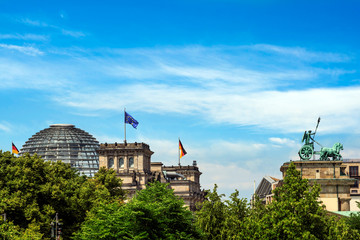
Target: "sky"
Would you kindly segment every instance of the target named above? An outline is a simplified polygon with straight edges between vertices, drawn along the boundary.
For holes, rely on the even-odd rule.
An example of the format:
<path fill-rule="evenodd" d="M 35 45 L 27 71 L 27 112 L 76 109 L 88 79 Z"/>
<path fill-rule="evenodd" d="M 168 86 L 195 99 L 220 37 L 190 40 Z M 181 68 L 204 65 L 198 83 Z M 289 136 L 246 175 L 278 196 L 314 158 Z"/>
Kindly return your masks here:
<path fill-rule="evenodd" d="M 280 166 L 285 162 L 299 159 L 297 152 L 302 145 L 301 140 L 305 130 L 314 130 L 319 116 L 321 120 L 315 139 L 323 145 L 330 147 L 337 142 L 343 143 L 345 149 L 341 152 L 344 158 L 360 158 L 360 39 L 359 22 L 360 3 L 356 1 L 217 0 L 115 1 L 20 1 L 0 0 L 0 150 L 10 151 L 12 140 L 19 149 L 32 135 L 52 124 L 63 123 L 72 124 L 90 133 L 101 143 L 124 142 L 124 107 L 139 123 L 137 130 L 127 125 L 127 142 L 146 142 L 154 153 L 151 161 L 160 161 L 167 165 L 176 165 L 178 161 L 178 139 L 180 138 L 187 153 L 181 160 L 181 165 L 191 165 L 195 159 L 201 172 L 201 187 L 211 190 L 217 183 L 220 192 L 228 196 L 238 188 L 241 197 L 249 198 L 264 175 L 281 178 Z"/>

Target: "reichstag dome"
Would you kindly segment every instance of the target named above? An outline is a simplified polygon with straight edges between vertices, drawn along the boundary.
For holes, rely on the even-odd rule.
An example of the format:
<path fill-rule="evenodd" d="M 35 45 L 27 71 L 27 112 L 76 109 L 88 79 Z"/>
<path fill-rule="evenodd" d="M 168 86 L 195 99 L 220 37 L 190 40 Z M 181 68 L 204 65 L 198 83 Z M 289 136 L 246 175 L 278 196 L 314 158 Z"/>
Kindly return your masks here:
<path fill-rule="evenodd" d="M 20 151 L 20 155 L 27 153 L 31 155 L 36 153 L 45 160 L 54 161 L 60 160 L 71 165 L 73 167 L 79 170 L 80 173 L 92 177 L 99 170 L 99 160 L 97 151 L 99 148 L 99 142 L 91 135 L 85 131 L 75 127 L 74 125 L 66 124 L 54 124 L 47 128 L 42 130 L 31 137 L 22 147 Z"/>

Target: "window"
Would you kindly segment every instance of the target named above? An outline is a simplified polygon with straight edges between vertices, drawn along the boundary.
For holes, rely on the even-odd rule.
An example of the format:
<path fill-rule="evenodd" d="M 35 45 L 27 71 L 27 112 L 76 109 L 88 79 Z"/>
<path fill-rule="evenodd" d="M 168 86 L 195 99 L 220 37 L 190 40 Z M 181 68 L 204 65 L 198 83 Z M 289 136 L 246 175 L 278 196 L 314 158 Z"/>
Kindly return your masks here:
<path fill-rule="evenodd" d="M 358 188 L 359 186 L 359 180 L 357 179 L 355 183 L 353 184 L 355 185 L 351 185 L 350 188 Z"/>
<path fill-rule="evenodd" d="M 125 159 L 121 158 L 119 160 L 119 168 L 124 168 L 124 160 Z"/>
<path fill-rule="evenodd" d="M 350 166 L 349 169 L 350 177 L 360 176 L 358 174 L 358 166 Z"/>
<path fill-rule="evenodd" d="M 340 167 L 340 176 L 346 176 L 346 175 L 345 171 L 346 167 Z"/>
<path fill-rule="evenodd" d="M 129 160 L 129 168 L 133 168 L 134 166 L 134 161 L 133 157 L 130 157 Z"/>
<path fill-rule="evenodd" d="M 108 161 L 108 168 L 114 168 L 114 159 L 113 158 L 109 158 Z"/>

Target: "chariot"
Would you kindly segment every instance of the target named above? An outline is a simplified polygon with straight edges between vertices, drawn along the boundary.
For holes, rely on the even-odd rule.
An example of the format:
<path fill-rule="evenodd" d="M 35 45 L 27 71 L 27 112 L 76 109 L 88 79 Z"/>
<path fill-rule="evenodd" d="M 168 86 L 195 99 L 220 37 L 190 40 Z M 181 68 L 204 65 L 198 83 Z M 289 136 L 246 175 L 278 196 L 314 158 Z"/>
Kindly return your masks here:
<path fill-rule="evenodd" d="M 303 136 L 302 141 L 304 144 L 300 149 L 298 153 L 300 158 L 303 160 L 310 160 L 312 156 L 316 155 L 320 155 L 319 160 L 323 160 L 323 161 L 332 159 L 333 160 L 342 160 L 342 157 L 339 150 L 343 150 L 343 145 L 340 143 L 335 143 L 332 148 L 323 147 L 323 146 L 314 139 L 316 134 L 316 132 L 320 122 L 320 118 L 319 116 L 316 128 L 314 134 L 310 129 L 309 131 L 305 131 Z M 317 145 L 321 146 L 321 150 L 319 151 L 315 151 L 314 148 L 314 143 L 319 144 Z"/>

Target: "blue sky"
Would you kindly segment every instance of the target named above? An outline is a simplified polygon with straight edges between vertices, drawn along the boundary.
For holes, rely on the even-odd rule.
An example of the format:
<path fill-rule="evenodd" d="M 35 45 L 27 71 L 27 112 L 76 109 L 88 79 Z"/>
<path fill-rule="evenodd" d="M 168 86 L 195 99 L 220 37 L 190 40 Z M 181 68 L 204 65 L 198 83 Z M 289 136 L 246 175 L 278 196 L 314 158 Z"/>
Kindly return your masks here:
<path fill-rule="evenodd" d="M 336 142 L 344 143 L 343 157 L 348 158 L 360 158 L 360 84 L 359 67 L 360 47 L 359 18 L 360 4 L 356 1 L 279 1 L 263 0 L 255 1 L 217 0 L 147 1 L 0 1 L 0 149 L 10 150 L 12 140 L 20 148 L 30 136 L 54 123 L 71 123 L 95 136 L 101 142 L 122 142 L 124 137 L 123 107 L 140 123 L 137 130 L 127 127 L 127 141 L 147 142 L 154 152 L 153 161 L 161 161 L 167 165 L 177 164 L 178 142 L 179 136 L 188 154 L 181 159 L 184 166 L 196 159 L 202 172 L 201 184 L 207 190 L 217 183 L 221 192 L 228 195 L 236 189 L 247 199 L 253 191 L 254 179 L 258 184 L 264 175 L 281 177 L 279 169 L 283 162 L 296 158 L 304 130 L 314 129 L 319 115 L 322 119 L 316 138 L 322 145 L 331 146 Z"/>

